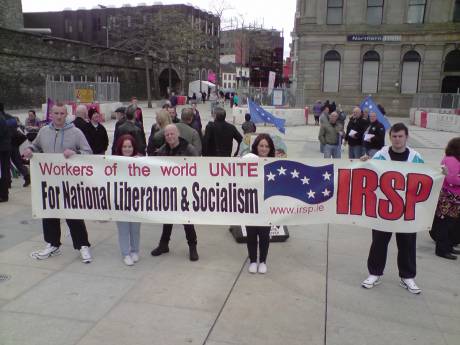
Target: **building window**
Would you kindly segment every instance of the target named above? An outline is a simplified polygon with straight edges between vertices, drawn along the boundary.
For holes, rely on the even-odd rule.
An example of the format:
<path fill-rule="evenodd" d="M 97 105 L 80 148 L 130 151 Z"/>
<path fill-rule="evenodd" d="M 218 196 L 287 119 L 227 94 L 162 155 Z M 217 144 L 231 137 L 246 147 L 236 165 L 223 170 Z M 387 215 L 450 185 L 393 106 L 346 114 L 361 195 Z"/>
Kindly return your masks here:
<path fill-rule="evenodd" d="M 227 80 L 227 75 L 225 74 L 223 74 L 223 80 Z"/>
<path fill-rule="evenodd" d="M 327 24 L 342 24 L 343 6 L 343 0 L 327 0 Z"/>
<path fill-rule="evenodd" d="M 372 25 L 378 25 L 382 24 L 383 12 L 384 0 L 368 0 L 367 3 L 367 24 Z"/>
<path fill-rule="evenodd" d="M 426 0 L 409 0 L 408 17 L 407 23 L 423 23 L 424 21 L 424 17 L 426 4 Z"/>
<path fill-rule="evenodd" d="M 419 70 L 421 58 L 417 52 L 412 50 L 406 53 L 403 58 L 402 72 L 401 81 L 401 93 L 408 94 L 412 94 L 417 92 L 418 88 Z"/>
<path fill-rule="evenodd" d="M 340 55 L 336 50 L 332 50 L 327 52 L 324 58 L 323 84 L 323 92 L 338 92 L 339 90 L 340 67 L 341 59 Z"/>
<path fill-rule="evenodd" d="M 72 33 L 72 27 L 71 23 L 69 19 L 65 19 L 64 22 L 65 29 L 65 33 Z"/>
<path fill-rule="evenodd" d="M 455 3 L 453 19 L 454 22 L 460 22 L 460 0 L 456 0 Z"/>
<path fill-rule="evenodd" d="M 131 16 L 127 16 L 127 27 L 131 27 Z"/>
<path fill-rule="evenodd" d="M 460 72 L 460 50 L 453 50 L 447 54 L 444 64 L 444 72 Z"/>
<path fill-rule="evenodd" d="M 79 33 L 83 33 L 83 21 L 84 20 L 80 19 L 78 21 L 78 31 Z"/>
<path fill-rule="evenodd" d="M 378 89 L 379 69 L 380 57 L 378 53 L 374 51 L 369 51 L 364 54 L 363 58 L 362 75 L 362 93 L 377 93 Z"/>

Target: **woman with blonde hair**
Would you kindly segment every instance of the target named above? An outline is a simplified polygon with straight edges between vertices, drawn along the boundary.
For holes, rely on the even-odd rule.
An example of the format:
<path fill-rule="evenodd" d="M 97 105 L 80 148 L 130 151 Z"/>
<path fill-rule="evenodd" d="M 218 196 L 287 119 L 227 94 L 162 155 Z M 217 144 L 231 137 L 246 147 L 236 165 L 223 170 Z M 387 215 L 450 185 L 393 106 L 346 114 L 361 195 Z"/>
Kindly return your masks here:
<path fill-rule="evenodd" d="M 168 125 L 172 123 L 171 118 L 168 111 L 163 109 L 156 113 L 156 123 L 152 127 L 148 142 L 147 152 L 149 156 L 154 156 L 159 148 L 164 144 L 164 128 Z"/>

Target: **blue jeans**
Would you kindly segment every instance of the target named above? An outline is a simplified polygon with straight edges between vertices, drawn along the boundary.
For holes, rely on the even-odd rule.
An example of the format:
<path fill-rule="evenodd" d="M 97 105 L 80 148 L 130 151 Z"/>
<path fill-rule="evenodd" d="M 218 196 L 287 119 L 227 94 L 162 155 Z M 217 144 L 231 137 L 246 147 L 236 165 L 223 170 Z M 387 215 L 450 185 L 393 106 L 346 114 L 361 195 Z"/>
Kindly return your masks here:
<path fill-rule="evenodd" d="M 139 253 L 140 229 L 141 223 L 135 222 L 120 222 L 116 222 L 118 230 L 118 236 L 120 248 L 122 256 L 127 256 L 131 253 Z"/>
<path fill-rule="evenodd" d="M 350 146 L 349 144 L 349 158 L 352 159 L 358 159 L 363 156 L 365 151 L 364 150 L 362 145 Z"/>
<path fill-rule="evenodd" d="M 340 145 L 333 145 L 327 144 L 325 145 L 324 146 L 324 158 L 341 158 L 341 152 Z"/>

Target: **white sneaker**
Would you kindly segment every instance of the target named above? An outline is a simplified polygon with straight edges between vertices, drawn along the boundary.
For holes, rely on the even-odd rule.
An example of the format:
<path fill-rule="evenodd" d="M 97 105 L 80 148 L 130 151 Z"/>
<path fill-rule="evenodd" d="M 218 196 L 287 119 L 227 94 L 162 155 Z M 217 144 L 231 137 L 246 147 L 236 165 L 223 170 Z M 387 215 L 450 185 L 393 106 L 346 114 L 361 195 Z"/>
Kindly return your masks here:
<path fill-rule="evenodd" d="M 248 268 L 249 273 L 255 274 L 256 273 L 257 273 L 258 266 L 256 262 L 253 262 L 252 264 L 251 262 Z"/>
<path fill-rule="evenodd" d="M 265 274 L 267 271 L 267 265 L 263 262 L 259 264 L 258 269 L 258 273 L 263 274 Z"/>
<path fill-rule="evenodd" d="M 411 278 L 406 278 L 408 279 L 401 278 L 400 282 L 400 286 L 406 289 L 410 292 L 414 294 L 419 294 L 421 293 L 421 289 L 416 285 L 415 280 Z"/>
<path fill-rule="evenodd" d="M 124 256 L 123 260 L 124 262 L 127 266 L 131 266 L 135 264 L 134 263 L 133 260 L 131 256 L 127 255 L 128 256 Z"/>
<path fill-rule="evenodd" d="M 379 285 L 381 282 L 381 276 L 372 275 L 368 275 L 370 276 L 361 283 L 362 287 L 369 289 L 373 288 L 375 286 Z"/>
<path fill-rule="evenodd" d="M 135 263 L 139 261 L 139 257 L 138 253 L 131 253 L 130 255 L 133 262 Z"/>
<path fill-rule="evenodd" d="M 30 256 L 35 259 L 40 260 L 46 259 L 50 257 L 60 255 L 61 253 L 59 247 L 55 247 L 53 246 L 49 243 L 47 243 L 47 245 L 44 249 L 37 251 L 31 252 Z"/>
<path fill-rule="evenodd" d="M 92 260 L 91 253 L 90 255 L 90 250 L 88 246 L 82 246 L 80 249 L 81 258 L 83 263 L 90 263 Z"/>

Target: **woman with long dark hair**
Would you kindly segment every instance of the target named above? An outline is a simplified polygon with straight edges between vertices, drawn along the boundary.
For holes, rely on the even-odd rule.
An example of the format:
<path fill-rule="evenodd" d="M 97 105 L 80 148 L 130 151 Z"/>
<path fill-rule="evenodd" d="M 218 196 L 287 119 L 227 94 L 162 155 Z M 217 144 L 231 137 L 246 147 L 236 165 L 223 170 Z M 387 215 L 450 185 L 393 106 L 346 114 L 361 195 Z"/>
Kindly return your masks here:
<path fill-rule="evenodd" d="M 139 260 L 139 252 L 140 230 L 141 223 L 137 222 L 133 222 L 117 221 L 118 234 L 119 244 L 124 263 L 129 266 L 131 266 Z M 119 137 L 116 143 L 115 155 L 130 157 L 135 157 L 139 155 L 136 149 L 136 143 L 134 137 L 129 134 L 126 134 Z"/>
<path fill-rule="evenodd" d="M 447 259 L 454 260 L 458 258 L 453 254 L 460 254 L 460 250 L 454 249 L 454 246 L 458 245 L 460 241 L 460 137 L 455 137 L 449 141 L 445 151 L 445 155 L 441 163 L 444 168 L 446 175 L 440 194 L 432 229 L 429 233 L 436 242 L 436 255 Z"/>
<path fill-rule="evenodd" d="M 265 274 L 267 271 L 266 261 L 268 253 L 270 237 L 270 226 L 246 226 L 248 255 L 250 261 L 248 269 L 250 273 L 257 273 Z M 259 134 L 253 143 L 251 153 L 261 158 L 270 157 L 275 157 L 275 148 L 272 138 L 267 134 Z M 259 246 L 259 263 L 257 263 L 257 243 Z"/>

